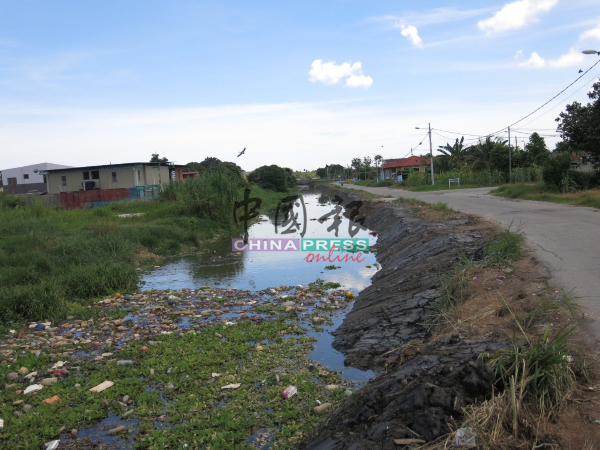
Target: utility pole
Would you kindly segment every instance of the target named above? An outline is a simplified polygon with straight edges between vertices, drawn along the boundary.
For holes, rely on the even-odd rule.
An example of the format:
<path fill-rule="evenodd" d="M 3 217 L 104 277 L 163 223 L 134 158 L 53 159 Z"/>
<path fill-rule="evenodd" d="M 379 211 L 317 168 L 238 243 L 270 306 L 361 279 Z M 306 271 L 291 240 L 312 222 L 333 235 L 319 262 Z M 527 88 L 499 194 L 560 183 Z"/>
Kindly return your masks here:
<path fill-rule="evenodd" d="M 511 154 L 510 135 L 510 127 L 508 127 L 508 139 L 509 157 L 509 183 L 513 182 L 512 181 L 512 169 Z"/>
<path fill-rule="evenodd" d="M 435 184 L 434 177 L 433 157 L 432 142 L 431 131 L 431 127 L 429 122 L 428 127 L 429 133 L 430 153 L 431 176 L 432 186 Z M 411 150 L 411 155 L 412 153 L 412 148 Z"/>

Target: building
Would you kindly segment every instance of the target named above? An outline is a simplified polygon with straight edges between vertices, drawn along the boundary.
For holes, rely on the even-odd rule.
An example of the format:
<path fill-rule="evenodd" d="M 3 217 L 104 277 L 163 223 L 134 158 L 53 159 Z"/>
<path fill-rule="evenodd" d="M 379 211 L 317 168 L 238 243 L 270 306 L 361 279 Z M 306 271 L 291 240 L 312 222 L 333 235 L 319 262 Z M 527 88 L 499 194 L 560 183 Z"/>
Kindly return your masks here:
<path fill-rule="evenodd" d="M 115 201 L 142 200 L 159 198 L 160 186 L 175 181 L 183 181 L 183 167 L 172 163 L 153 163 L 139 162 L 137 163 L 113 164 L 97 166 L 76 167 L 48 170 L 43 173 L 46 177 L 48 194 L 60 195 L 60 204 L 66 209 L 102 206 Z"/>
<path fill-rule="evenodd" d="M 406 175 L 411 172 L 425 172 L 426 167 L 430 166 L 430 161 L 429 159 L 417 156 L 411 156 L 411 157 L 399 159 L 392 162 L 387 162 L 393 160 L 386 160 L 386 164 L 381 167 L 382 178 L 386 180 L 393 180 L 402 181 L 402 175 Z"/>
<path fill-rule="evenodd" d="M 70 166 L 48 163 L 41 163 L 15 168 L 2 170 L 0 173 L 2 177 L 4 192 L 11 194 L 20 194 L 31 193 L 42 194 L 47 192 L 46 176 L 44 174 L 47 170 L 69 168 Z"/>
<path fill-rule="evenodd" d="M 47 182 L 47 191 L 51 194 L 58 194 L 66 192 L 112 189 L 127 189 L 145 186 L 159 186 L 175 180 L 183 181 L 182 167 L 169 163 L 159 163 L 137 162 L 136 163 L 114 164 L 95 166 L 60 168 L 48 170 L 44 172 Z"/>
<path fill-rule="evenodd" d="M 190 172 L 182 172 L 182 179 L 185 180 L 191 179 L 195 178 L 199 176 L 199 172 L 197 171 L 192 171 Z"/>

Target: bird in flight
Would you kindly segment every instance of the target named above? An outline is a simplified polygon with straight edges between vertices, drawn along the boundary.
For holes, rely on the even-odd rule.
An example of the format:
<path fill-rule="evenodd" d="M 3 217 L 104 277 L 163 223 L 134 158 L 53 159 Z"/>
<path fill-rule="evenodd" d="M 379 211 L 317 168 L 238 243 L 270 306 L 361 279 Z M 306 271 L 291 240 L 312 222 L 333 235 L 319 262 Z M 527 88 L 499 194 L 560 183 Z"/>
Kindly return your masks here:
<path fill-rule="evenodd" d="M 245 147 L 237 156 L 238 157 L 239 157 L 245 153 L 246 149 Z"/>

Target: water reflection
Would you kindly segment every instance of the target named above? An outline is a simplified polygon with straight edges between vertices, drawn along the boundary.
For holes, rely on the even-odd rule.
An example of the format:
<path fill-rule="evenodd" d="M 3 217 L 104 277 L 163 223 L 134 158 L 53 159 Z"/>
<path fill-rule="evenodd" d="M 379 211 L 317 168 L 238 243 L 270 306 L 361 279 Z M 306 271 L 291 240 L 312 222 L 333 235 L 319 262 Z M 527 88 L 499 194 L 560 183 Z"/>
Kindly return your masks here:
<path fill-rule="evenodd" d="M 308 252 L 245 252 L 235 253 L 231 251 L 231 240 L 226 240 L 207 248 L 201 256 L 185 257 L 174 260 L 143 276 L 146 289 L 171 289 L 196 288 L 205 285 L 222 285 L 243 289 L 258 290 L 281 285 L 305 285 L 319 278 L 341 284 L 346 288 L 360 291 L 370 284 L 370 278 L 375 272 L 375 268 L 365 268 L 377 262 L 372 254 L 364 254 L 364 261 L 360 263 L 352 261 L 334 264 L 342 268 L 335 270 L 324 270 L 330 262 L 308 263 L 304 260 Z M 303 192 L 307 213 L 305 217 L 298 216 L 298 222 L 302 223 L 306 221 L 307 228 L 305 238 L 335 238 L 334 232 L 326 231 L 331 221 L 319 223 L 318 219 L 332 210 L 336 204 L 331 197 L 320 194 Z M 284 235 L 275 233 L 275 211 L 260 217 L 261 221 L 251 226 L 249 232 L 249 238 L 271 238 L 275 237 L 300 238 L 299 232 Z M 339 229 L 339 238 L 349 238 L 349 220 L 343 217 Z M 366 230 L 361 230 L 353 237 L 358 238 L 368 238 L 370 245 L 375 245 L 375 238 L 369 235 Z M 280 213 L 279 221 L 283 220 Z"/>

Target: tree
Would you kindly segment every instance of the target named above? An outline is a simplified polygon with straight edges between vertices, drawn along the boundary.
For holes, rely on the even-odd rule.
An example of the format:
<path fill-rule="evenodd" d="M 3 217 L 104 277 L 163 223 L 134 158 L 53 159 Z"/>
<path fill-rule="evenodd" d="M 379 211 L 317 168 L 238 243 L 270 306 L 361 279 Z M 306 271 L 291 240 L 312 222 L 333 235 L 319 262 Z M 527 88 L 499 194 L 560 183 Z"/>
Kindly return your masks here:
<path fill-rule="evenodd" d="M 544 138 L 540 136 L 536 131 L 530 137 L 528 142 L 525 146 L 525 150 L 531 157 L 533 163 L 539 166 L 543 166 L 550 156 L 550 153 L 546 145 Z"/>
<path fill-rule="evenodd" d="M 561 112 L 556 120 L 558 123 L 558 129 L 564 141 L 568 141 L 573 151 L 580 152 L 589 152 L 596 157 L 600 158 L 600 81 L 596 81 L 587 96 L 592 100 L 585 106 L 577 102 L 567 105 L 564 112 Z"/>
<path fill-rule="evenodd" d="M 169 160 L 165 157 L 160 158 L 159 154 L 157 153 L 153 153 L 150 162 L 157 163 L 167 163 L 168 161 Z"/>
<path fill-rule="evenodd" d="M 265 189 L 281 192 L 285 192 L 290 188 L 296 186 L 296 181 L 292 170 L 288 168 L 282 168 L 276 165 L 272 165 L 268 166 L 262 166 L 253 171 L 248 177 L 249 181 L 257 184 Z"/>
<path fill-rule="evenodd" d="M 362 162 L 360 158 L 353 158 L 351 162 L 351 166 L 356 169 L 354 170 L 360 171 L 360 169 L 362 166 Z"/>
<path fill-rule="evenodd" d="M 490 169 L 490 156 L 493 149 L 497 141 L 492 140 L 491 136 L 487 136 L 484 142 L 479 141 L 476 145 L 472 146 L 467 149 L 470 154 L 471 154 L 473 162 L 473 169 L 477 170 L 481 170 Z"/>
<path fill-rule="evenodd" d="M 323 168 L 318 168 L 316 171 L 316 173 L 317 177 L 322 178 L 326 178 L 327 176 L 327 169 Z"/>
<path fill-rule="evenodd" d="M 363 162 L 365 170 L 365 180 L 367 177 L 367 171 L 370 166 L 372 162 L 372 159 L 368 156 L 367 156 L 363 158 Z"/>
<path fill-rule="evenodd" d="M 381 165 L 383 161 L 383 157 L 381 155 L 377 154 L 374 158 L 375 166 L 377 170 L 377 180 L 379 180 L 379 168 Z"/>
<path fill-rule="evenodd" d="M 456 142 L 452 146 L 448 143 L 444 146 L 439 146 L 439 151 L 445 155 L 450 157 L 452 161 L 453 165 L 458 166 L 463 162 L 466 153 L 463 145 L 464 141 L 464 135 L 460 140 L 456 139 Z"/>

